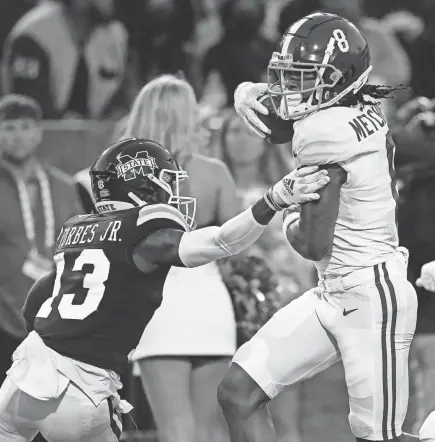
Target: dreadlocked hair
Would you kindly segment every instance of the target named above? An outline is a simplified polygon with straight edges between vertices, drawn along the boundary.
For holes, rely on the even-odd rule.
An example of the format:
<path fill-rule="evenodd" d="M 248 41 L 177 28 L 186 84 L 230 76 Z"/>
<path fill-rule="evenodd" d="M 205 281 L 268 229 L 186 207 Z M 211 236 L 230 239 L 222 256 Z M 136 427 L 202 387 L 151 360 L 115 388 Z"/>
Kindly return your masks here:
<path fill-rule="evenodd" d="M 391 86 L 364 84 L 361 88 L 356 94 L 346 96 L 346 105 L 369 105 L 374 103 L 366 99 L 365 96 L 369 96 L 373 99 L 390 99 L 395 97 L 394 92 L 401 90 L 405 90 L 409 92 L 410 88 L 402 84 L 395 87 Z"/>

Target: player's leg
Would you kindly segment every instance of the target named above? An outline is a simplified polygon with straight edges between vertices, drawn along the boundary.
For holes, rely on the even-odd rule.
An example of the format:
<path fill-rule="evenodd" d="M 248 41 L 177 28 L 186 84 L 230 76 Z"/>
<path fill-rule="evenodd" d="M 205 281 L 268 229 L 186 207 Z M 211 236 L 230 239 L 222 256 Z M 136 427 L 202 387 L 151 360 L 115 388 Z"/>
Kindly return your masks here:
<path fill-rule="evenodd" d="M 345 370 L 346 383 L 348 388 L 350 409 L 349 420 L 352 431 L 358 441 L 401 441 L 402 426 L 406 413 L 409 393 L 408 364 L 409 351 L 415 328 L 416 320 L 417 301 L 414 289 L 406 279 L 406 272 L 393 260 L 374 267 L 373 281 L 348 289 L 338 297 L 343 313 L 335 321 L 335 327 L 330 329 L 337 339 Z"/>
<path fill-rule="evenodd" d="M 30 408 L 31 404 L 27 404 L 27 400 L 31 398 L 20 391 L 7 376 L 0 389 L 0 441 L 5 442 L 24 442 L 33 440 L 38 431 L 32 419 L 35 415 Z"/>
<path fill-rule="evenodd" d="M 284 307 L 269 320 L 250 341 L 243 345 L 237 352 L 230 367 L 218 388 L 218 398 L 228 425 L 232 442 L 272 441 L 277 438 L 266 406 L 267 402 L 286 387 L 313 376 L 339 360 L 335 342 L 321 324 L 316 313 L 317 304 L 324 302 L 317 297 L 315 288 Z"/>
<path fill-rule="evenodd" d="M 37 399 L 19 390 L 8 377 L 0 390 L 0 441 L 5 442 L 19 442 L 32 441 L 39 431 L 49 442 L 117 442 L 122 431 L 114 431 L 115 427 L 110 418 L 107 405 L 104 400 L 98 407 L 78 388 L 71 382 L 64 393 L 56 399 L 44 400 Z"/>
<path fill-rule="evenodd" d="M 31 407 L 39 409 L 39 415 L 35 417 L 37 426 L 42 435 L 51 442 L 119 442 L 122 430 L 122 426 L 120 413 L 114 410 L 112 398 L 105 399 L 97 405 L 76 385 L 70 382 L 66 390 L 59 398 L 46 401 L 41 401 L 31 398 L 34 402 L 28 402 Z"/>
<path fill-rule="evenodd" d="M 278 442 L 285 442 L 289 441 L 294 442 L 302 442 L 302 437 L 300 433 L 299 419 L 300 405 L 300 384 L 296 384 L 286 388 L 276 397 L 268 403 L 268 407 L 276 432 Z"/>
<path fill-rule="evenodd" d="M 214 442 L 226 442 L 228 439 L 228 430 L 221 410 L 217 400 L 217 387 L 228 369 L 231 359 L 228 357 L 205 357 L 192 357 L 191 391 L 193 410 L 196 423 L 196 442 L 201 442 L 205 441 Z"/>
<path fill-rule="evenodd" d="M 191 363 L 189 358 L 183 357 L 153 357 L 143 359 L 138 361 L 140 369 L 142 383 L 156 423 L 160 442 L 191 442 L 195 440 L 195 423 L 191 400 L 190 380 L 191 376 Z"/>

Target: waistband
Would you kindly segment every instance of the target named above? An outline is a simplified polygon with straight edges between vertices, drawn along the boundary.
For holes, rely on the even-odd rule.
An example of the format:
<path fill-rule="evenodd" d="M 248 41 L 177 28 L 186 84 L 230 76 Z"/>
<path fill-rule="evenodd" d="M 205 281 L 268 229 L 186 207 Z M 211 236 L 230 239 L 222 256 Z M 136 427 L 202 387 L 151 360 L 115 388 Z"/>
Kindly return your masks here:
<path fill-rule="evenodd" d="M 402 273 L 406 279 L 409 253 L 407 249 L 403 247 L 398 247 L 391 257 L 385 261 L 372 266 L 356 270 L 344 276 L 339 277 L 331 275 L 323 275 L 319 273 L 319 278 L 318 287 L 321 289 L 331 293 L 343 291 L 353 287 L 371 282 L 374 282 L 375 272 L 375 267 L 380 266 L 385 263 L 386 268 L 389 273 Z"/>

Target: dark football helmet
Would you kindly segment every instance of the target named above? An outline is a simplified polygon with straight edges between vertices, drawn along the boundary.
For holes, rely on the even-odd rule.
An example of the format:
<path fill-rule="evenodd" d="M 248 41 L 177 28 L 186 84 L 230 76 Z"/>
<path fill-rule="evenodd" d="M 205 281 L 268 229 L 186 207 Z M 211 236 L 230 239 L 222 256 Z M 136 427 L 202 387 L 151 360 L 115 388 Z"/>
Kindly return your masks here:
<path fill-rule="evenodd" d="M 354 94 L 367 82 L 369 74 L 372 69 L 368 43 L 357 27 L 347 20 L 334 14 L 317 13 L 306 16 L 290 26 L 282 38 L 269 63 L 268 70 L 268 93 L 281 99 L 271 101 L 280 103 L 274 107 L 280 118 L 297 120 L 311 113 L 336 104 L 349 94 Z"/>
<path fill-rule="evenodd" d="M 193 228 L 196 205 L 196 199 L 192 197 L 186 197 L 180 196 L 180 182 L 188 177 L 187 173 L 181 169 L 177 162 L 168 150 L 154 141 L 143 139 L 130 138 L 119 141 L 108 148 L 95 161 L 90 170 L 92 190 L 96 203 L 97 210 L 112 207 L 119 210 L 152 204 L 168 204 L 174 206 L 182 212 L 189 226 Z"/>

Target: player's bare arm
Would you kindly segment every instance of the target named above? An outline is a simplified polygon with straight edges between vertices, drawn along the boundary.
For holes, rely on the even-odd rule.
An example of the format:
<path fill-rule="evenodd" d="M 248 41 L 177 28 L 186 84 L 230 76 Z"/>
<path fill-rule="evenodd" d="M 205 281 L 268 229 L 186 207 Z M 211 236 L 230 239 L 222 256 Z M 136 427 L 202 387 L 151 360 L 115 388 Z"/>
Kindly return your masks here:
<path fill-rule="evenodd" d="M 146 273 L 154 271 L 160 266 L 165 265 L 192 267 L 200 266 L 225 257 L 237 254 L 255 242 L 260 236 L 277 211 L 284 209 L 295 201 L 301 203 L 318 199 L 317 190 L 325 185 L 329 180 L 326 170 L 318 171 L 318 167 L 312 166 L 291 172 L 268 191 L 259 201 L 243 212 L 227 221 L 220 227 L 213 226 L 184 233 L 181 229 L 162 229 L 152 233 L 139 243 L 134 251 L 133 258 L 136 265 L 142 272 Z"/>
<path fill-rule="evenodd" d="M 339 165 L 335 165 L 322 166 L 322 169 L 326 169 L 330 178 L 328 185 L 319 191 L 320 199 L 300 206 L 294 206 L 284 211 L 284 226 L 286 237 L 294 249 L 302 256 L 307 259 L 314 261 L 319 261 L 331 252 L 333 240 L 335 224 L 337 219 L 339 207 L 341 186 L 346 182 L 347 176 L 346 172 Z"/>

